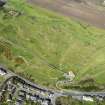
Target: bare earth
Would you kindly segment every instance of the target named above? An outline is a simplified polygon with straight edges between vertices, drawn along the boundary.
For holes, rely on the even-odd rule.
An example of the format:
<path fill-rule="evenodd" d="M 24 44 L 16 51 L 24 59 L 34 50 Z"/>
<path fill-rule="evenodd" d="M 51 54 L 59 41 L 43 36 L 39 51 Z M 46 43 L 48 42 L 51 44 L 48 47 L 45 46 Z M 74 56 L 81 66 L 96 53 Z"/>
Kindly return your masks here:
<path fill-rule="evenodd" d="M 89 24 L 105 29 L 105 8 L 98 9 L 100 8 L 94 4 L 90 3 L 79 2 L 81 1 L 79 0 L 28 0 L 28 2 L 33 3 L 40 6 L 48 9 L 51 10 L 58 12 L 66 16 L 69 16 L 73 18 L 74 19 L 78 19 L 82 21 L 87 22 Z"/>

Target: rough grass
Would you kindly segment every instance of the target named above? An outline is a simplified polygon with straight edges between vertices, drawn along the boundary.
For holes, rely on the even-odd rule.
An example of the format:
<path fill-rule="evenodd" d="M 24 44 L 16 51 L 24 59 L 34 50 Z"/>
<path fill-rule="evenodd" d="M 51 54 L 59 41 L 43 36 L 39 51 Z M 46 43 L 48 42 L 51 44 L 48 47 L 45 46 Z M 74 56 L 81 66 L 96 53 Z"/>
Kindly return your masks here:
<path fill-rule="evenodd" d="M 0 74 L 0 86 L 4 80 L 4 79 Z"/>
<path fill-rule="evenodd" d="M 15 71 L 15 72 L 22 73 L 30 75 L 35 81 L 36 82 L 45 85 L 49 85 L 49 83 L 51 87 L 55 85 L 56 81 L 63 75 L 63 72 L 74 71 L 76 75 L 76 79 L 74 80 L 79 80 L 87 75 L 91 75 L 98 83 L 104 83 L 105 75 L 104 77 L 105 71 L 105 31 L 101 30 L 80 22 L 71 20 L 65 17 L 62 17 L 48 11 L 40 8 L 36 6 L 32 6 L 26 3 L 22 0 L 9 0 L 7 6 L 6 4 L 5 9 L 1 9 L 0 12 L 0 40 L 5 46 L 6 42 L 8 46 L 8 50 L 7 47 L 0 47 L 0 64 L 2 64 Z M 21 12 L 21 16 L 12 16 L 7 12 L 11 9 L 13 9 L 19 12 Z M 25 62 L 21 64 L 15 60 L 15 59 L 20 56 L 25 60 Z M 9 51 L 8 52 L 6 57 L 5 51 Z M 2 45 L 0 42 L 0 46 Z M 10 54 L 10 58 L 8 57 Z"/>

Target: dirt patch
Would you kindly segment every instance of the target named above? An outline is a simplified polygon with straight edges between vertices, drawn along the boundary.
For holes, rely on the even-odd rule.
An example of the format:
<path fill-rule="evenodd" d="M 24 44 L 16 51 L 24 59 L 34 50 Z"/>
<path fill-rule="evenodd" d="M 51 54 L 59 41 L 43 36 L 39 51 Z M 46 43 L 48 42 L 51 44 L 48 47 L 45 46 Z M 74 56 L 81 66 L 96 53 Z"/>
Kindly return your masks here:
<path fill-rule="evenodd" d="M 49 0 L 28 0 L 28 2 L 32 3 L 36 3 L 35 4 L 48 9 L 57 12 L 66 16 L 68 16 L 74 19 L 78 19 L 82 21 L 87 22 L 89 24 L 105 29 L 105 10 L 104 10 L 105 8 L 101 9 L 98 9 L 96 5 L 95 4 L 90 2 L 86 2 L 85 0 L 53 0 L 55 1 L 51 0 L 53 1 Z"/>

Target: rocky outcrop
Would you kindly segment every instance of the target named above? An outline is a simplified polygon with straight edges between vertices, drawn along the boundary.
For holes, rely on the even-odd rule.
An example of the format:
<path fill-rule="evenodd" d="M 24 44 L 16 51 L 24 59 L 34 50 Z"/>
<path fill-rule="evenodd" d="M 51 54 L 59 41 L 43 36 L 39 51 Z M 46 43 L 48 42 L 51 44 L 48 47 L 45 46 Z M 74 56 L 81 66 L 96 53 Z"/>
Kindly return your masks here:
<path fill-rule="evenodd" d="M 4 0 L 0 0 L 0 7 L 3 7 L 6 3 L 6 1 Z"/>

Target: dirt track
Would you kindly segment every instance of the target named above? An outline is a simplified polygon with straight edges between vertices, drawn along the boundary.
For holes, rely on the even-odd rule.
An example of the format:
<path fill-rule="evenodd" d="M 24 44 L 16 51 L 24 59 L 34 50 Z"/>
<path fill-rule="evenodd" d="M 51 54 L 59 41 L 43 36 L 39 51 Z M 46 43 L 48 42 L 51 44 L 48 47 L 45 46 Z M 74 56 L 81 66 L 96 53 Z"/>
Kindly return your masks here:
<path fill-rule="evenodd" d="M 27 0 L 31 3 L 35 3 L 35 4 L 48 9 L 51 10 L 58 12 L 66 16 L 69 16 L 75 19 L 79 19 L 80 20 L 89 23 L 87 24 L 91 24 L 98 27 L 105 29 L 105 10 L 100 10 L 96 8 L 98 7 L 92 4 L 88 4 L 90 5 L 81 2 L 78 0 L 78 2 L 74 2 L 75 0 L 74 1 L 70 0 L 51 0 L 53 1 L 49 0 Z"/>

